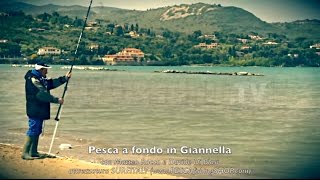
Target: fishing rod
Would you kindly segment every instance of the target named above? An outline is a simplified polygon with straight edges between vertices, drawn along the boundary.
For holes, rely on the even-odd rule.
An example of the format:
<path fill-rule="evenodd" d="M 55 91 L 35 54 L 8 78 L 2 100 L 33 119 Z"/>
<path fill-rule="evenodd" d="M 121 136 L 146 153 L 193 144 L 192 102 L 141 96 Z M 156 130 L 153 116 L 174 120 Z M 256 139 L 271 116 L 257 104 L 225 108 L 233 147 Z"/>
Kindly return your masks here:
<path fill-rule="evenodd" d="M 92 3 L 93 0 L 90 0 L 90 4 L 88 8 L 84 23 L 78 40 L 76 48 L 74 55 L 74 58 L 70 69 L 69 74 L 72 72 L 76 57 L 78 50 L 82 37 L 84 31 L 91 7 Z M 48 154 L 52 153 L 51 152 L 52 147 L 56 133 L 58 125 L 60 118 L 61 113 L 63 105 L 64 104 L 60 104 L 55 118 L 56 122 L 56 124 L 53 135 L 49 150 Z M 62 97 L 63 100 L 65 97 L 70 78 L 67 78 L 67 80 L 64 89 Z"/>

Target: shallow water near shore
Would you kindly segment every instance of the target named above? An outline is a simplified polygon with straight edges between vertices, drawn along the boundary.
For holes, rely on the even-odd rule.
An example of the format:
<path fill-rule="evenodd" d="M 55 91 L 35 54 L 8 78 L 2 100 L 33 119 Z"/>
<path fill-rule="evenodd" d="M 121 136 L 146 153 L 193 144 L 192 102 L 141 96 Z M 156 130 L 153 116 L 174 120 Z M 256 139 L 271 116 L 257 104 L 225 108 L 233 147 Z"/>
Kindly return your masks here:
<path fill-rule="evenodd" d="M 140 162 L 142 158 L 153 160 L 173 159 L 194 160 L 219 160 L 218 164 L 204 167 L 211 168 L 227 168 L 250 169 L 252 174 L 240 173 L 236 174 L 200 175 L 182 174 L 186 177 L 193 178 L 203 177 L 208 178 L 220 177 L 251 178 L 284 178 L 319 177 L 316 170 L 320 168 L 319 157 L 320 137 L 319 124 L 320 110 L 320 68 L 216 67 L 155 67 L 111 66 L 110 69 L 117 69 L 125 71 L 94 71 L 74 70 L 68 89 L 52 152 L 93 162 L 103 162 L 110 159 L 138 160 Z M 8 65 L 0 65 L 0 131 L 0 142 L 5 143 L 16 144 L 22 146 L 27 128 L 27 118 L 25 114 L 24 75 L 29 68 L 23 67 L 12 67 Z M 244 71 L 265 75 L 260 77 L 246 76 L 225 76 L 190 74 L 170 74 L 153 72 L 168 69 L 195 71 L 234 72 Z M 56 124 L 54 119 L 58 106 L 52 105 L 51 120 L 46 122 L 44 136 L 41 137 L 39 150 L 48 151 L 54 128 Z M 231 150 L 232 154 L 201 154 L 181 153 L 180 148 L 184 146 L 195 148 L 218 148 L 222 146 Z M 118 149 L 128 148 L 130 152 L 126 154 L 117 155 L 88 153 L 89 146 Z M 162 149 L 164 153 L 137 155 L 130 154 L 133 146 L 140 148 L 154 148 Z M 49 70 L 48 76 L 53 77 L 65 74 L 67 70 L 58 65 Z M 74 148 L 63 150 L 59 149 L 59 145 L 64 143 L 71 144 Z M 54 96 L 62 96 L 63 87 L 51 91 Z M 176 153 L 170 154 L 166 153 L 167 148 L 177 149 Z"/>

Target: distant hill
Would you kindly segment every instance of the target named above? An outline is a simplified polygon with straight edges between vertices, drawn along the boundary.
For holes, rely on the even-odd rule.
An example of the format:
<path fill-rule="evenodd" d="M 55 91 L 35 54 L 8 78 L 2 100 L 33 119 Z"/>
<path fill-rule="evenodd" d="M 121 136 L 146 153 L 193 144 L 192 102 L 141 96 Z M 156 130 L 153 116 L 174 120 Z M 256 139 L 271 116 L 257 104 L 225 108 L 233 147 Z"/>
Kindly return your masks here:
<path fill-rule="evenodd" d="M 233 34 L 243 34 L 256 33 L 263 36 L 273 33 L 284 35 L 290 39 L 292 39 L 303 36 L 309 39 L 320 39 L 320 27 L 319 20 L 302 20 L 289 23 L 268 23 L 261 20 L 251 13 L 243 9 L 236 7 L 222 7 L 224 6 L 213 4 L 197 3 L 195 4 L 183 4 L 174 6 L 170 6 L 144 11 L 130 10 L 108 7 L 93 7 L 90 16 L 90 20 L 102 19 L 107 22 L 114 23 L 123 24 L 125 23 L 134 24 L 138 23 L 140 27 L 150 28 L 157 32 L 167 30 L 175 32 L 189 33 L 200 30 L 204 33 L 209 33 L 211 34 L 218 31 Z M 17 11 L 21 10 L 27 14 L 35 15 L 45 13 L 43 12 L 51 13 L 55 11 L 62 15 L 66 15 L 70 17 L 75 17 L 82 18 L 86 13 L 88 7 L 76 6 L 65 6 L 51 5 L 37 6 L 19 2 L 12 2 L 0 2 L 1 6 L 0 11 Z"/>
<path fill-rule="evenodd" d="M 113 22 L 116 21 L 120 23 L 139 23 L 139 25 L 159 30 L 167 29 L 171 31 L 176 31 L 180 32 L 191 33 L 197 30 L 200 30 L 205 33 L 212 33 L 216 31 L 226 31 L 236 33 L 242 33 L 254 31 L 262 32 L 266 30 L 273 30 L 272 25 L 264 22 L 250 13 L 240 8 L 232 7 L 223 7 L 216 5 L 212 5 L 200 3 L 189 5 L 184 4 L 177 6 L 167 7 L 149 10 L 147 11 L 125 11 L 120 14 L 113 13 L 113 15 L 106 13 L 108 12 L 96 14 Z"/>
<path fill-rule="evenodd" d="M 64 15 L 67 15 L 71 17 L 76 17 L 76 16 L 80 17 L 84 16 L 87 10 L 87 7 L 77 6 L 62 6 L 50 4 L 41 6 L 37 6 L 21 2 L 16 2 L 12 1 L 6 2 L 1 2 L 0 0 L 0 11 L 4 12 L 9 11 L 22 11 L 27 14 L 34 15 L 42 14 L 46 12 L 46 13 L 50 13 L 55 12 L 55 11 Z M 92 15 L 95 12 L 91 12 Z"/>
<path fill-rule="evenodd" d="M 311 20 L 307 19 L 305 20 L 299 20 L 288 23 L 273 23 L 273 25 L 277 27 L 281 33 L 285 34 L 292 39 L 299 38 L 311 39 L 317 41 L 319 41 L 320 39 L 320 20 L 315 19 Z"/>

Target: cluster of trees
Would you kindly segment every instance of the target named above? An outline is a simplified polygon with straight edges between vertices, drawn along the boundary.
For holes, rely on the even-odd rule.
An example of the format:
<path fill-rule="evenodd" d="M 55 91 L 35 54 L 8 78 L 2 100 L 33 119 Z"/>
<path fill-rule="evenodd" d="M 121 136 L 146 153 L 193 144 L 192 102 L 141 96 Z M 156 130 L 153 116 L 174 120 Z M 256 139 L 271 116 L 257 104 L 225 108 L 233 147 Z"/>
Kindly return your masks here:
<path fill-rule="evenodd" d="M 104 20 L 96 20 L 97 24 L 95 30 L 86 30 L 78 50 L 78 58 L 73 56 L 81 29 L 84 23 L 82 19 L 63 16 L 56 12 L 51 14 L 45 13 L 33 17 L 20 12 L 8 12 L 7 15 L 0 15 L 0 21 L 2 29 L 0 33 L 1 39 L 8 39 L 7 43 L 0 43 L 0 62 L 4 63 L 9 61 L 3 58 L 17 57 L 26 58 L 30 64 L 39 60 L 46 61 L 53 64 L 68 64 L 75 58 L 76 64 L 104 64 L 100 58 L 107 54 L 114 54 L 127 47 L 139 48 L 146 53 L 146 57 L 141 61 L 129 65 L 179 65 L 202 64 L 238 65 L 277 66 L 320 66 L 320 56 L 316 54 L 316 50 L 308 47 L 318 42 L 303 37 L 291 39 L 285 36 L 270 32 L 265 40 L 250 40 L 247 34 L 235 34 L 224 32 L 212 32 L 217 38 L 198 38 L 203 35 L 201 30 L 196 31 L 191 34 L 186 34 L 163 29 L 162 32 L 154 32 L 152 29 L 139 27 L 139 23 L 118 25 Z M 38 56 L 36 53 L 39 47 L 52 46 L 62 49 L 63 53 L 59 56 Z M 205 43 L 209 44 L 215 42 L 219 44 L 216 48 L 208 49 L 193 47 L 200 43 Z M 133 31 L 141 36 L 132 39 L 127 33 Z M 266 45 L 262 43 L 268 40 L 279 43 L 276 45 Z M 99 49 L 90 49 L 90 44 L 95 44 L 99 45 Z M 249 39 L 245 45 L 239 39 Z M 251 48 L 245 49 L 241 48 L 248 45 Z"/>

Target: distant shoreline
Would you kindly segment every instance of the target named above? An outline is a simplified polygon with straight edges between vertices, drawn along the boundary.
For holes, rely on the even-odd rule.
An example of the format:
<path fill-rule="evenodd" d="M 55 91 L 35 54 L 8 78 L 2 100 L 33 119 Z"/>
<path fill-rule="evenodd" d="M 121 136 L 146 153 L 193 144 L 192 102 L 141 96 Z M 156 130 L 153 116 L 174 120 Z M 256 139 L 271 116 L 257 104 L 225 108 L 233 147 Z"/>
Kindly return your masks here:
<path fill-rule="evenodd" d="M 232 65 L 228 64 L 192 64 L 188 65 L 182 65 L 172 66 L 172 67 L 255 67 L 280 68 L 295 68 L 295 67 L 299 68 L 303 67 L 304 68 L 319 68 L 320 66 L 255 66 L 257 65 L 249 66 Z M 113 66 L 107 65 L 91 65 L 87 64 L 89 65 L 73 65 L 76 66 L 86 67 L 95 66 L 109 67 L 126 66 L 132 66 L 151 67 L 171 67 L 171 66 L 172 65 L 123 65 L 125 64 L 117 65 L 111 65 Z M 24 67 L 22 66 L 28 67 L 32 67 L 33 64 L 24 64 L 18 63 L 20 64 L 10 63 L 0 63 L 0 65 L 9 65 L 13 67 Z M 69 64 L 48 64 L 51 65 L 68 66 L 72 66 Z"/>

